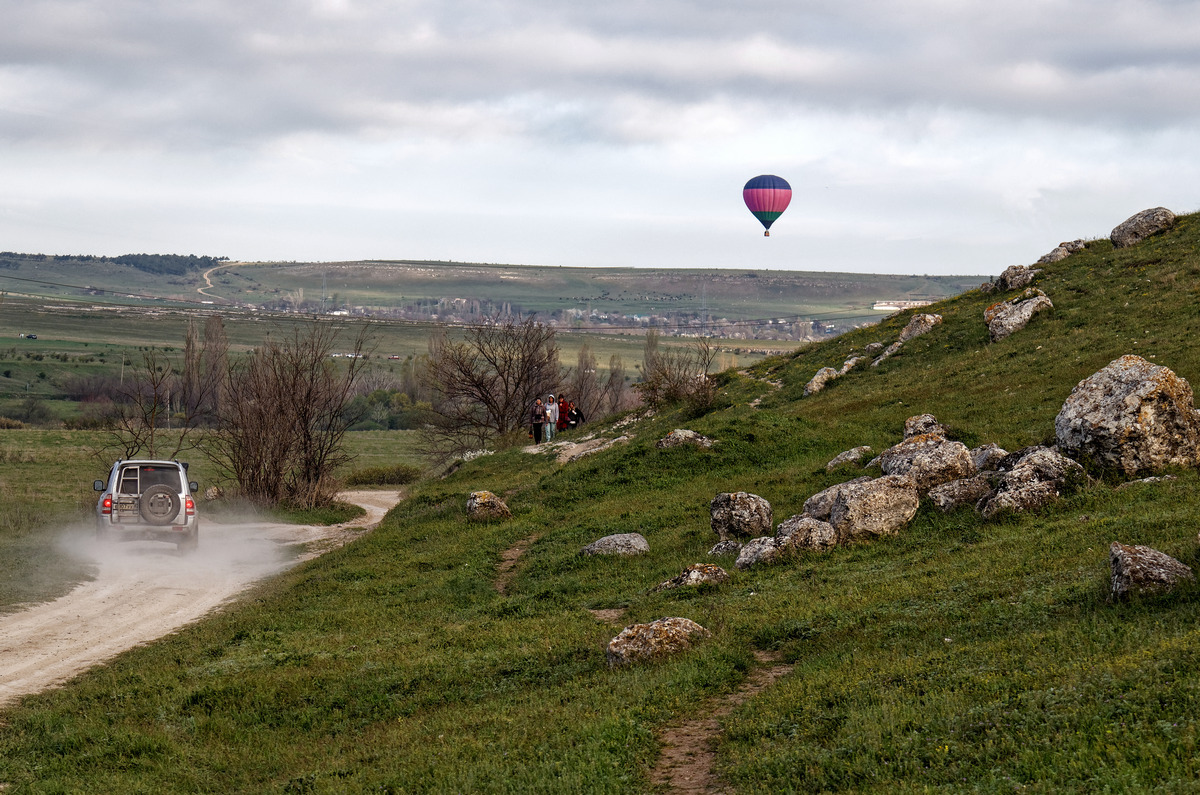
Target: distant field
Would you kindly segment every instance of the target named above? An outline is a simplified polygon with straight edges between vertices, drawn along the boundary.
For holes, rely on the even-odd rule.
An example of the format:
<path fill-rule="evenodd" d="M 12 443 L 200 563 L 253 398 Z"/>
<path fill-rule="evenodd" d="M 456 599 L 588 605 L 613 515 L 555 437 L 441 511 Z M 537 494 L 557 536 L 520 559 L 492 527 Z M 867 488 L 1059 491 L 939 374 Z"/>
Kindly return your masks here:
<path fill-rule="evenodd" d="M 176 356 L 182 351 L 188 322 L 202 323 L 217 310 L 106 308 L 8 297 L 0 312 L 0 416 L 12 403 L 32 396 L 51 401 L 61 397 L 66 380 L 78 376 L 121 372 L 123 359 L 140 364 L 143 353 L 151 348 Z M 325 319 L 346 327 L 347 344 L 361 324 L 369 323 L 374 340 L 373 366 L 396 373 L 407 357 L 426 353 L 433 324 L 410 322 Z M 640 366 L 644 340 L 640 335 L 563 333 L 557 335 L 563 365 L 574 366 L 583 343 L 591 346 L 599 370 L 607 372 L 610 356 L 619 355 L 631 377 L 636 375 L 635 364 Z M 226 311 L 221 313 L 234 351 L 246 351 L 261 343 L 269 334 L 285 335 L 312 319 L 305 316 Z M 720 342 L 715 368 L 745 367 L 762 359 L 766 352 L 794 351 L 798 342 L 756 340 Z M 664 339 L 663 345 L 688 344 L 682 340 Z M 36 333 L 37 339 L 20 336 Z M 451 328 L 451 336 L 462 332 Z"/>

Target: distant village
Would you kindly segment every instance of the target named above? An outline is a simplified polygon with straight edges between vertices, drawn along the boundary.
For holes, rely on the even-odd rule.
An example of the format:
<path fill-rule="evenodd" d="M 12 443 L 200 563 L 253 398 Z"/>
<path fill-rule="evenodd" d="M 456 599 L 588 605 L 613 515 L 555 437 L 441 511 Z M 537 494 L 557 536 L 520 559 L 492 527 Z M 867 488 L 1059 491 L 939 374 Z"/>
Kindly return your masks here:
<path fill-rule="evenodd" d="M 794 316 L 747 320 L 710 316 L 695 310 L 640 314 L 628 314 L 610 310 L 566 308 L 548 312 L 538 311 L 538 317 L 546 323 L 564 330 L 639 334 L 653 328 L 664 336 L 687 337 L 711 336 L 725 339 L 810 341 L 840 334 L 855 328 L 874 324 L 887 315 L 812 320 Z M 366 317 L 464 325 L 485 324 L 503 318 L 526 314 L 527 310 L 517 304 L 459 297 L 435 299 L 421 299 L 401 307 L 355 306 L 332 307 L 332 302 L 313 300 L 298 301 L 285 299 L 265 303 L 251 308 L 271 311 Z M 876 301 L 870 311 L 879 313 L 897 311 L 931 304 L 929 300 Z"/>

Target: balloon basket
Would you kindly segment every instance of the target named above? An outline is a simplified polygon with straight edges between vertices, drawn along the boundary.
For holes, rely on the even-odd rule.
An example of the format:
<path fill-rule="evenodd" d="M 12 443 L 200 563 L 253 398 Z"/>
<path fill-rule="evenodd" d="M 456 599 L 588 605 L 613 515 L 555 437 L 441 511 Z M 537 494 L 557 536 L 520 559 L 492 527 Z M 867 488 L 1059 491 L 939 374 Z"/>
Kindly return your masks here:
<path fill-rule="evenodd" d="M 769 230 L 765 230 L 767 231 L 764 231 L 764 237 L 769 237 Z"/>

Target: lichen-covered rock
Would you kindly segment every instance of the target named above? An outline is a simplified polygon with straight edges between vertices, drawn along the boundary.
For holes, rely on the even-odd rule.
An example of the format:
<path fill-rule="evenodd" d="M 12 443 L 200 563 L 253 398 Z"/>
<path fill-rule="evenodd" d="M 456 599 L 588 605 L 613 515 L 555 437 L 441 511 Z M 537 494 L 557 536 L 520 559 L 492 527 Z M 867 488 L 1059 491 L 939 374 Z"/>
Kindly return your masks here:
<path fill-rule="evenodd" d="M 1170 210 L 1161 207 L 1141 211 L 1120 224 L 1111 231 L 1110 238 L 1115 248 L 1122 248 L 1131 246 L 1154 234 L 1170 229 L 1174 225 L 1176 217 Z"/>
<path fill-rule="evenodd" d="M 970 477 L 951 481 L 933 488 L 928 492 L 928 496 L 935 506 L 944 512 L 950 512 L 962 505 L 968 505 L 975 506 L 982 500 L 993 495 L 994 489 L 990 474 L 985 473 Z"/>
<path fill-rule="evenodd" d="M 471 493 L 468 497 L 466 508 L 468 518 L 478 521 L 500 520 L 512 518 L 511 511 L 499 497 L 490 491 L 477 491 Z"/>
<path fill-rule="evenodd" d="M 686 618 L 668 617 L 647 623 L 628 626 L 608 644 L 606 656 L 609 666 L 616 666 L 661 658 L 685 651 L 698 639 L 710 637 L 711 633 L 699 624 Z"/>
<path fill-rule="evenodd" d="M 213 485 L 206 488 L 203 495 L 204 501 L 212 501 L 221 499 L 224 495 L 223 491 L 219 486 Z"/>
<path fill-rule="evenodd" d="M 716 556 L 735 555 L 739 554 L 742 547 L 742 543 L 731 539 L 730 540 L 720 541 L 708 551 L 708 556 Z"/>
<path fill-rule="evenodd" d="M 932 414 L 927 413 L 908 418 L 905 422 L 904 431 L 904 438 L 908 439 L 915 436 L 926 434 L 932 434 L 945 435 L 945 429 Z"/>
<path fill-rule="evenodd" d="M 920 493 L 924 494 L 934 487 L 950 481 L 973 476 L 977 472 L 968 447 L 960 442 L 948 440 L 940 432 L 921 434 L 908 438 L 880 454 L 880 466 L 885 475 L 904 476 L 909 478 Z"/>
<path fill-rule="evenodd" d="M 725 583 L 729 581 L 729 575 L 723 568 L 714 564 L 694 564 L 687 567 L 677 576 L 656 586 L 655 591 L 668 590 L 683 587 L 709 584 L 714 585 Z"/>
<path fill-rule="evenodd" d="M 1019 512 L 1037 509 L 1057 499 L 1063 490 L 1087 481 L 1087 475 L 1078 463 L 1049 448 L 1034 447 L 1015 464 L 1010 471 L 1003 472 L 994 494 L 981 500 L 977 508 L 986 519 L 1006 511 Z"/>
<path fill-rule="evenodd" d="M 994 443 L 990 443 L 980 447 L 971 449 L 970 454 L 977 470 L 981 472 L 984 471 L 993 471 L 997 469 L 999 462 L 1007 456 L 1008 452 Z"/>
<path fill-rule="evenodd" d="M 711 527 L 721 540 L 740 537 L 755 537 L 771 530 L 772 522 L 772 510 L 769 502 L 760 496 L 744 492 L 716 494 L 710 505 Z"/>
<path fill-rule="evenodd" d="M 1183 580 L 1194 580 L 1194 574 L 1189 567 L 1172 557 L 1146 546 L 1130 546 L 1114 541 L 1110 547 L 1111 578 L 1110 595 L 1112 599 L 1121 599 L 1133 594 L 1146 594 L 1161 593 L 1170 590 Z"/>
<path fill-rule="evenodd" d="M 831 472 L 840 466 L 847 465 L 855 465 L 860 464 L 863 457 L 872 451 L 871 446 L 859 446 L 840 454 L 831 460 L 826 465 L 826 471 Z"/>
<path fill-rule="evenodd" d="M 906 342 L 916 337 L 927 333 L 935 327 L 943 322 L 942 316 L 937 314 L 916 314 L 909 322 L 899 335 L 899 342 Z"/>
<path fill-rule="evenodd" d="M 995 289 L 1004 292 L 1028 287 L 1036 276 L 1043 272 L 1041 270 L 1022 265 L 1013 265 L 1006 269 L 997 279 L 994 286 Z"/>
<path fill-rule="evenodd" d="M 883 350 L 885 346 L 882 342 L 877 342 L 868 343 L 868 344 L 864 346 L 864 353 L 869 356 L 877 353 Z"/>
<path fill-rule="evenodd" d="M 1169 466 L 1193 467 L 1200 463 L 1200 413 L 1195 409 L 1192 389 L 1188 383 L 1166 367 L 1152 364 L 1138 356 L 1126 354 L 1078 384 L 1067 398 L 1054 423 L 1058 446 L 1070 455 L 1085 456 L 1105 467 L 1117 469 L 1127 474 L 1158 471 Z"/>
<path fill-rule="evenodd" d="M 656 447 L 660 449 L 666 449 L 687 444 L 691 444 L 704 449 L 711 448 L 716 440 L 687 429 L 674 429 L 663 438 L 656 442 Z"/>
<path fill-rule="evenodd" d="M 773 536 L 765 536 L 752 539 L 743 544 L 734 566 L 740 570 L 745 570 L 757 565 L 774 562 L 780 555 L 782 551 L 778 546 Z"/>
<path fill-rule="evenodd" d="M 778 526 L 774 539 L 776 547 L 782 551 L 817 550 L 826 550 L 837 544 L 837 533 L 831 524 L 800 513 L 785 520 Z"/>
<path fill-rule="evenodd" d="M 839 543 L 866 537 L 894 534 L 915 515 L 919 506 L 920 496 L 916 487 L 908 477 L 891 475 L 859 483 L 846 484 L 839 490 L 831 508 L 829 522 L 837 531 Z"/>
<path fill-rule="evenodd" d="M 600 538 L 583 548 L 579 554 L 586 556 L 609 555 L 622 556 L 630 556 L 648 553 L 650 549 L 648 542 L 640 533 L 624 533 L 622 534 L 614 534 Z"/>
<path fill-rule="evenodd" d="M 808 396 L 824 389 L 828 382 L 838 377 L 838 371 L 830 367 L 822 367 L 817 372 L 804 387 L 804 396 Z"/>
<path fill-rule="evenodd" d="M 813 495 L 806 500 L 803 507 L 804 514 L 823 521 L 828 521 L 834 502 L 841 490 L 852 485 L 868 482 L 873 479 L 868 476 L 862 476 L 850 481 L 829 487 Z"/>
<path fill-rule="evenodd" d="M 1026 327 L 1035 314 L 1053 308 L 1052 302 L 1040 289 L 1028 288 L 1019 296 L 1008 301 L 1000 302 L 988 307 L 984 313 L 984 318 L 989 330 L 990 337 L 993 342 L 1001 340 Z"/>

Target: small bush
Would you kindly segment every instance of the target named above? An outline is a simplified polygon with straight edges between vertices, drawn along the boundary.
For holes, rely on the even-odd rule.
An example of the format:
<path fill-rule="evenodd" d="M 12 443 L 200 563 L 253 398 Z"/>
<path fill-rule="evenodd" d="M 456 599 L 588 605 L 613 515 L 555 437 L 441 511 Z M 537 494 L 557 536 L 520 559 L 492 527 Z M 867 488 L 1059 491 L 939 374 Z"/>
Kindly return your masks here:
<path fill-rule="evenodd" d="M 405 485 L 415 481 L 421 476 L 421 469 L 415 466 L 402 464 L 391 466 L 366 468 L 351 472 L 345 479 L 346 486 L 395 485 Z"/>
<path fill-rule="evenodd" d="M 18 420 L 3 416 L 0 416 L 0 430 L 16 430 L 26 428 L 26 424 Z"/>

